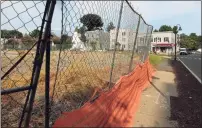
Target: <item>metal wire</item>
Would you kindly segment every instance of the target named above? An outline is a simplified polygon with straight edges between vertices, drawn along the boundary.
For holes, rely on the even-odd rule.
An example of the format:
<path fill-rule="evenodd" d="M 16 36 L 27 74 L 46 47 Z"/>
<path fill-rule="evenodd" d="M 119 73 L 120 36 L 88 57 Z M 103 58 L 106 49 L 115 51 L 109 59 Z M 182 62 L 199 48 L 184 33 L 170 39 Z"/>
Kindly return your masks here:
<path fill-rule="evenodd" d="M 2 19 L 1 30 L 1 45 L 3 46 L 1 49 L 2 65 L 1 69 L 2 73 L 2 85 L 1 89 L 5 90 L 8 89 L 16 90 L 16 88 L 32 85 L 28 92 L 22 91 L 2 96 L 3 101 L 2 106 L 3 115 L 2 116 L 2 127 L 16 127 L 18 126 L 23 127 L 23 123 L 28 127 L 47 127 L 52 125 L 57 117 L 63 112 L 72 110 L 80 107 L 89 100 L 95 89 L 99 88 L 103 91 L 107 90 L 114 85 L 121 75 L 125 75 L 132 71 L 138 62 L 144 62 L 149 55 L 150 47 L 150 40 L 153 27 L 147 24 L 140 14 L 134 10 L 127 0 L 117 1 L 57 1 L 56 8 L 52 7 L 55 0 L 41 1 L 14 1 L 10 0 L 1 2 L 1 13 Z M 47 42 L 51 43 L 51 50 L 49 55 L 49 49 L 44 53 L 48 47 Z M 37 44 L 28 54 L 28 51 L 37 40 Z M 55 24 L 58 24 L 62 27 L 54 31 Z M 46 60 L 47 71 L 44 64 L 41 63 Z M 52 37 L 51 42 L 49 37 L 52 30 Z M 54 13 L 52 18 L 50 12 Z M 61 7 L 60 11 L 57 7 Z M 44 123 L 44 116 L 46 120 Z M 61 20 L 61 23 L 57 22 Z"/>

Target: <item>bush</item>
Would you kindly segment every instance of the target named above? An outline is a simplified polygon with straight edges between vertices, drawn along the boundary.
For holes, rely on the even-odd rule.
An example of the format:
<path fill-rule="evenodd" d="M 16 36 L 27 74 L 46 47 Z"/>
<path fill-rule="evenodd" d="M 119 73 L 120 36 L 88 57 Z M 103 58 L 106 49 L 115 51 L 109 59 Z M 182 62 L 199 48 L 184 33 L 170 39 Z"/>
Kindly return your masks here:
<path fill-rule="evenodd" d="M 162 57 L 157 55 L 151 54 L 149 56 L 150 63 L 155 66 L 159 64 L 163 59 Z"/>

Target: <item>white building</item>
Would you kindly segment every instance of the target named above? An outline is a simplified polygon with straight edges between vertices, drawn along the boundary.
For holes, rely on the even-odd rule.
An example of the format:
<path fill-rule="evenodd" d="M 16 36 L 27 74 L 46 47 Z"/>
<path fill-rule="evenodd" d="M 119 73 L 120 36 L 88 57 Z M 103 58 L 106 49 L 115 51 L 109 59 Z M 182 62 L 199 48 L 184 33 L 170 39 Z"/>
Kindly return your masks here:
<path fill-rule="evenodd" d="M 119 32 L 117 41 L 119 44 L 118 49 L 123 50 L 132 50 L 133 48 L 134 43 L 135 39 L 136 33 L 134 30 L 130 29 L 119 29 Z M 141 47 L 142 48 L 147 48 L 149 47 L 148 43 L 150 38 L 149 36 L 151 36 L 146 34 L 147 33 L 138 33 L 137 40 L 136 39 L 136 44 L 135 48 L 138 49 Z M 110 31 L 110 49 L 114 49 L 115 45 L 116 33 L 116 29 L 114 29 Z"/>
<path fill-rule="evenodd" d="M 87 43 L 89 47 L 93 47 L 90 45 L 93 45 L 92 43 L 94 43 L 94 45 L 95 46 L 93 46 L 95 50 L 109 50 L 110 45 L 109 41 L 110 43 L 110 37 L 108 32 L 104 32 L 103 30 L 97 30 L 93 31 L 87 31 L 85 34 L 87 41 L 89 42 Z"/>
<path fill-rule="evenodd" d="M 74 32 L 72 39 L 72 44 L 73 42 L 72 48 L 69 50 L 76 50 L 74 49 L 83 51 L 87 50 L 87 49 L 84 44 L 85 43 L 81 41 L 80 38 L 81 34 L 77 33 L 79 32 Z"/>
<path fill-rule="evenodd" d="M 119 29 L 118 37 L 117 41 L 119 45 L 118 47 L 120 47 L 117 49 L 128 50 L 132 50 L 134 42 L 135 36 L 135 31 L 134 31 L 130 29 Z M 112 29 L 114 30 L 110 30 L 110 49 L 114 49 L 115 48 L 115 44 L 116 36 L 117 29 Z"/>
<path fill-rule="evenodd" d="M 153 32 L 152 35 L 151 47 L 151 51 L 154 51 L 152 52 L 156 51 L 158 53 L 167 53 L 165 54 L 173 53 L 175 50 L 175 34 L 171 31 L 166 31 L 164 32 Z M 177 40 L 176 51 L 179 51 L 179 47 L 180 47 L 178 42 L 179 40 L 180 39 L 178 33 L 176 38 Z"/>

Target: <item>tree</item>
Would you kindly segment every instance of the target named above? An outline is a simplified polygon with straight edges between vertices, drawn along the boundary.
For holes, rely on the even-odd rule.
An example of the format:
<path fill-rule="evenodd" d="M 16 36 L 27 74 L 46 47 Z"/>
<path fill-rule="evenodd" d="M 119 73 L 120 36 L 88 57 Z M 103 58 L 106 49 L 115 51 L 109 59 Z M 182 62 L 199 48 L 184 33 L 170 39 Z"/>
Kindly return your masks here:
<path fill-rule="evenodd" d="M 40 31 L 41 30 L 35 29 L 30 33 L 31 38 L 32 37 L 35 38 L 39 37 Z"/>
<path fill-rule="evenodd" d="M 173 32 L 173 33 L 177 34 L 178 32 L 178 27 L 176 26 L 174 26 L 172 30 Z"/>
<path fill-rule="evenodd" d="M 22 39 L 22 43 L 26 46 L 30 46 L 30 47 L 37 41 L 34 39 L 30 36 L 26 34 L 25 34 Z"/>
<path fill-rule="evenodd" d="M 157 28 L 156 30 L 155 28 L 154 32 L 158 32 Z"/>
<path fill-rule="evenodd" d="M 190 33 L 189 37 L 194 40 L 197 41 L 198 41 L 198 35 L 197 37 L 196 33 Z"/>
<path fill-rule="evenodd" d="M 62 48 L 65 49 L 70 49 L 72 46 L 72 41 L 71 37 L 66 34 L 63 34 L 61 37 L 62 44 Z"/>
<path fill-rule="evenodd" d="M 17 38 L 22 38 L 23 36 L 23 34 L 17 30 L 2 30 L 1 32 L 1 36 L 2 38 L 6 38 L 7 39 L 16 37 Z"/>
<path fill-rule="evenodd" d="M 86 39 L 85 33 L 87 30 L 85 26 L 83 26 L 79 28 L 77 26 L 75 30 L 75 31 L 81 34 L 80 40 L 83 42 L 84 42 L 84 45 L 87 40 Z"/>
<path fill-rule="evenodd" d="M 196 50 L 198 46 L 197 42 L 193 39 L 188 36 L 184 36 L 186 37 L 181 38 L 180 42 L 180 46 L 186 48 Z"/>
<path fill-rule="evenodd" d="M 181 34 L 180 35 L 181 40 L 182 39 L 188 36 L 184 33 L 183 33 Z"/>
<path fill-rule="evenodd" d="M 171 26 L 166 25 L 162 25 L 159 29 L 159 32 L 168 31 L 172 31 L 173 30 Z"/>
<path fill-rule="evenodd" d="M 1 30 L 1 38 L 8 38 L 6 39 L 10 38 L 9 31 L 10 30 Z"/>
<path fill-rule="evenodd" d="M 107 31 L 110 32 L 110 30 L 114 29 L 116 27 L 113 25 L 113 21 L 112 23 L 111 21 L 107 27 Z"/>
<path fill-rule="evenodd" d="M 52 40 L 54 43 L 55 44 L 60 44 L 61 41 L 59 37 L 53 34 L 52 36 Z"/>
<path fill-rule="evenodd" d="M 79 33 L 79 28 L 77 26 L 75 29 L 75 32 Z"/>
<path fill-rule="evenodd" d="M 17 48 L 19 46 L 19 42 L 15 39 L 14 38 L 10 38 L 10 40 L 9 38 L 5 45 L 6 48 L 13 49 Z"/>
<path fill-rule="evenodd" d="M 10 32 L 12 37 L 21 38 L 23 37 L 23 34 L 20 32 L 16 30 L 11 30 Z"/>
<path fill-rule="evenodd" d="M 202 43 L 202 36 L 200 35 L 199 35 L 197 40 L 199 40 L 197 41 Z"/>
<path fill-rule="evenodd" d="M 84 16 L 80 18 L 80 22 L 84 24 L 82 25 L 87 28 L 87 31 L 91 31 L 95 30 L 100 29 L 103 27 L 103 23 L 101 17 L 99 15 L 93 14 L 88 14 L 84 15 Z"/>

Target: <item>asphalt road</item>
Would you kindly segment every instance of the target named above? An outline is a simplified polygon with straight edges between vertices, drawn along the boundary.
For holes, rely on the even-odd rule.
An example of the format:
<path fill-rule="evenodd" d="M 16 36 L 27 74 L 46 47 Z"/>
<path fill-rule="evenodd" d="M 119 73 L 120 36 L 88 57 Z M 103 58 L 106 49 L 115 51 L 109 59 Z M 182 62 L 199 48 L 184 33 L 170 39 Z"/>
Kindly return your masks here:
<path fill-rule="evenodd" d="M 194 76 L 199 78 L 197 79 L 200 79 L 201 82 L 201 53 L 194 53 L 196 54 L 182 55 L 178 55 L 178 57 L 192 72 L 196 75 Z"/>

